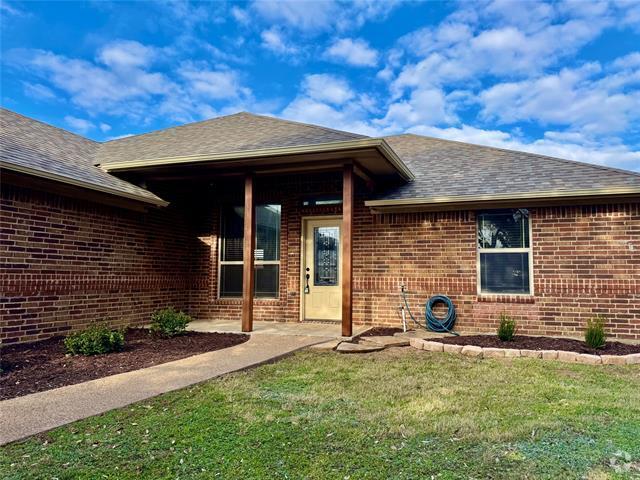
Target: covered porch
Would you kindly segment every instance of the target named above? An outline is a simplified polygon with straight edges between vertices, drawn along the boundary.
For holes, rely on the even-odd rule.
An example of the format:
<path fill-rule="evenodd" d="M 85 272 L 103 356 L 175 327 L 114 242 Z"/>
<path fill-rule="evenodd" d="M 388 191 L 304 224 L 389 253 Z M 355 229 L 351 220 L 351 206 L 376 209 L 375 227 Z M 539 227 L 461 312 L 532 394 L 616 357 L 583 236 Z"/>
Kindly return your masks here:
<path fill-rule="evenodd" d="M 159 192 L 172 192 L 178 202 L 181 195 L 188 196 L 205 218 L 210 230 L 204 229 L 198 236 L 209 251 L 193 270 L 206 270 L 206 289 L 189 299 L 189 303 L 196 312 L 194 328 L 204 331 L 231 331 L 276 333 L 325 337 L 352 337 L 366 328 L 354 329 L 353 308 L 353 243 L 357 192 L 371 192 L 380 185 L 407 180 L 411 175 L 382 139 L 366 139 L 307 147 L 278 148 L 251 152 L 111 163 L 101 167 L 127 180 Z M 333 189 L 317 188 L 313 183 L 327 178 Z M 331 304 L 332 309 L 316 308 L 315 315 L 310 313 L 312 306 Z M 265 273 L 269 273 L 271 290 L 265 291 Z"/>

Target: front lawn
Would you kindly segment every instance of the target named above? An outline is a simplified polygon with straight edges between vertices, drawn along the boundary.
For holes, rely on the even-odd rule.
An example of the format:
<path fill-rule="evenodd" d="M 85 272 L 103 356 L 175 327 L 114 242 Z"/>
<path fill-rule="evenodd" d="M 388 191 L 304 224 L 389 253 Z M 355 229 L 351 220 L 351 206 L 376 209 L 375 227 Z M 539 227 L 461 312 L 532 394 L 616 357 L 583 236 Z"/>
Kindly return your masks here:
<path fill-rule="evenodd" d="M 302 352 L 276 363 L 232 375 L 100 416 L 0 449 L 0 477 L 5 478 L 315 478 L 348 479 L 377 478 L 632 478 L 640 474 L 640 369 L 636 366 L 584 366 L 528 359 L 502 360 L 480 360 L 403 348 L 365 355 Z"/>

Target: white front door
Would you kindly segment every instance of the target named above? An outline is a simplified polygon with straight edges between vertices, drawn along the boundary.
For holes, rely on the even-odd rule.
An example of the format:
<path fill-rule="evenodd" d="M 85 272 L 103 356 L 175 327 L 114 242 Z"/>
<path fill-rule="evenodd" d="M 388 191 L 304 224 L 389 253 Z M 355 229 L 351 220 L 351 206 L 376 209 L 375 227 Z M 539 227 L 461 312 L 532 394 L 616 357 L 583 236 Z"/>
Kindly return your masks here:
<path fill-rule="evenodd" d="M 304 232 L 304 262 L 302 270 L 303 283 L 304 320 L 331 320 L 340 321 L 342 315 L 341 308 L 342 297 L 340 264 L 341 266 L 341 219 L 309 220 L 305 221 Z"/>

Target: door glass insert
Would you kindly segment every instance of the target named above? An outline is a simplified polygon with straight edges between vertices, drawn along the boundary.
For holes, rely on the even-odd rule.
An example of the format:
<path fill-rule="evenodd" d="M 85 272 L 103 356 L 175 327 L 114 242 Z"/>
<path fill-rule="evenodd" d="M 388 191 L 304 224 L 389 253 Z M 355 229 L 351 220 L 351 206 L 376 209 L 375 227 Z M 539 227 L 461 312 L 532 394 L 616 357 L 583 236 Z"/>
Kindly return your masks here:
<path fill-rule="evenodd" d="M 328 227 L 314 227 L 314 286 L 334 286 L 338 285 L 339 233 L 339 227 L 334 226 Z"/>

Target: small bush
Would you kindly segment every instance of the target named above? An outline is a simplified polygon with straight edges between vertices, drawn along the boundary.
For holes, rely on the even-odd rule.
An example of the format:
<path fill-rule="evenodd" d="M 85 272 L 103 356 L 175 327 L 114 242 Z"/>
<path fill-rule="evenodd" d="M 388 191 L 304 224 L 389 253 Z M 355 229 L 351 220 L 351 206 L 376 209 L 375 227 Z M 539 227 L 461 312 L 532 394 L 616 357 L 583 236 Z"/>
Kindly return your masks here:
<path fill-rule="evenodd" d="M 516 333 L 516 320 L 512 319 L 510 316 L 503 312 L 500 316 L 500 323 L 497 332 L 499 339 L 503 341 L 511 341 Z"/>
<path fill-rule="evenodd" d="M 171 337 L 182 334 L 185 332 L 187 324 L 191 321 L 191 317 L 183 312 L 181 311 L 177 311 L 172 307 L 157 311 L 152 314 L 152 321 L 150 329 L 153 334 L 159 335 L 165 337 Z"/>
<path fill-rule="evenodd" d="M 585 333 L 585 342 L 588 346 L 592 348 L 597 349 L 604 347 L 606 341 L 606 337 L 604 329 L 605 321 L 604 317 L 597 316 L 587 321 L 587 327 Z"/>
<path fill-rule="evenodd" d="M 70 335 L 65 338 L 64 343 L 67 352 L 74 355 L 90 355 L 103 354 L 122 350 L 124 346 L 124 335 L 122 331 L 115 330 L 111 330 L 105 325 L 93 325 L 84 330 Z"/>

